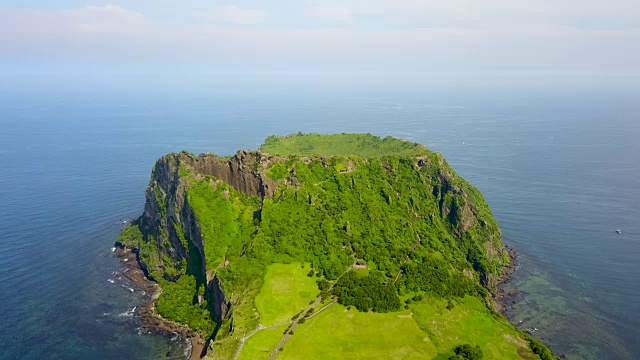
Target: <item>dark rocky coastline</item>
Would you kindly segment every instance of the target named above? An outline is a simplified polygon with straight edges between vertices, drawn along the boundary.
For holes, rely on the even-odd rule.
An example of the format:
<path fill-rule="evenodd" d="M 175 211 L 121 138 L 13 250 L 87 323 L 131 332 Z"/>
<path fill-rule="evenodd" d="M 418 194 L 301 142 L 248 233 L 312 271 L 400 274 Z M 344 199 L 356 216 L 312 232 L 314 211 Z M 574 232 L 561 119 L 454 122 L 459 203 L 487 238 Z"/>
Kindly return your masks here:
<path fill-rule="evenodd" d="M 505 245 L 509 258 L 509 264 L 503 268 L 503 273 L 498 282 L 498 290 L 493 296 L 493 304 L 495 311 L 499 312 L 508 319 L 510 323 L 519 328 L 519 326 L 524 320 L 520 320 L 518 321 L 512 311 L 514 309 L 514 305 L 522 301 L 525 294 L 509 286 L 512 279 L 513 279 L 521 265 L 518 254 L 515 248 Z M 535 337 L 537 329 L 520 329 L 523 331 Z M 567 355 L 559 354 L 557 359 L 565 359 Z"/>
<path fill-rule="evenodd" d="M 190 360 L 202 359 L 206 342 L 200 334 L 194 331 L 185 325 L 179 324 L 165 319 L 156 314 L 154 308 L 154 304 L 161 292 L 161 290 L 157 283 L 148 279 L 139 262 L 136 251 L 116 242 L 115 254 L 127 268 L 120 274 L 127 279 L 134 290 L 146 294 L 146 298 L 144 304 L 135 309 L 134 314 L 140 318 L 142 331 L 154 333 L 169 337 L 178 336 L 187 339 L 191 342 L 191 348 L 190 353 L 186 354 Z"/>
<path fill-rule="evenodd" d="M 503 273 L 498 282 L 498 291 L 493 295 L 494 309 L 502 314 L 509 319 L 508 312 L 509 308 L 514 304 L 519 293 L 517 290 L 505 290 L 505 286 L 514 276 L 519 266 L 518 255 L 516 249 L 505 245 L 505 249 L 507 250 L 509 258 L 509 264 L 503 268 Z"/>

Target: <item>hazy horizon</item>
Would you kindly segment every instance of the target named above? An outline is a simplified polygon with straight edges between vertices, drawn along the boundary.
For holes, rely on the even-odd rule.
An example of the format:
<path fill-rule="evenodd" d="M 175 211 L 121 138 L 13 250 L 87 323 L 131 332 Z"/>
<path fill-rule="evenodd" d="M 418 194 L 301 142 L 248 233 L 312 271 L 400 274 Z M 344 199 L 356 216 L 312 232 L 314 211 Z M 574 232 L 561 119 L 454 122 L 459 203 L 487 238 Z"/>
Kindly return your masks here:
<path fill-rule="evenodd" d="M 463 77 L 518 76 L 533 80 L 537 77 L 595 78 L 618 81 L 640 77 L 640 11 L 632 0 L 600 1 L 534 1 L 510 2 L 496 0 L 480 3 L 465 1 L 442 2 L 413 0 L 279 1 L 265 3 L 253 0 L 211 2 L 196 0 L 182 1 L 179 5 L 167 0 L 94 1 L 66 0 L 51 2 L 40 0 L 18 1 L 0 1 L 0 74 L 176 74 L 252 74 L 256 73 L 357 75 L 362 76 L 416 76 Z"/>

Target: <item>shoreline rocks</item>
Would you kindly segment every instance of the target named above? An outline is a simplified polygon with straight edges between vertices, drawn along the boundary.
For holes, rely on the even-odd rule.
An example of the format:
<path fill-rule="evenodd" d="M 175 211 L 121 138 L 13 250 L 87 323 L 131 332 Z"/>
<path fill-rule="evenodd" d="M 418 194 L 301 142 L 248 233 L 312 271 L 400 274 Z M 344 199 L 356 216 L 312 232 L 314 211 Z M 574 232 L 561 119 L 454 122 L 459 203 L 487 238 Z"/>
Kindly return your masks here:
<path fill-rule="evenodd" d="M 504 286 L 512 280 L 519 267 L 518 255 L 515 248 L 505 245 L 509 258 L 509 264 L 503 268 L 503 272 L 501 276 L 498 280 L 498 290 L 493 296 L 493 301 L 494 309 L 509 319 L 507 312 L 510 307 L 516 303 L 516 297 L 521 293 L 514 289 L 506 291 Z"/>
<path fill-rule="evenodd" d="M 120 244 L 116 244 L 114 252 L 121 262 L 127 268 L 119 274 L 128 280 L 135 291 L 142 292 L 145 296 L 144 303 L 136 309 L 135 313 L 139 316 L 142 324 L 141 329 L 144 332 L 150 332 L 171 338 L 177 335 L 188 339 L 191 343 L 191 351 L 188 358 L 191 360 L 201 359 L 206 342 L 200 334 L 184 325 L 172 322 L 163 318 L 155 313 L 155 300 L 159 297 L 162 292 L 158 284 L 151 280 L 149 280 L 140 266 L 135 251 Z"/>

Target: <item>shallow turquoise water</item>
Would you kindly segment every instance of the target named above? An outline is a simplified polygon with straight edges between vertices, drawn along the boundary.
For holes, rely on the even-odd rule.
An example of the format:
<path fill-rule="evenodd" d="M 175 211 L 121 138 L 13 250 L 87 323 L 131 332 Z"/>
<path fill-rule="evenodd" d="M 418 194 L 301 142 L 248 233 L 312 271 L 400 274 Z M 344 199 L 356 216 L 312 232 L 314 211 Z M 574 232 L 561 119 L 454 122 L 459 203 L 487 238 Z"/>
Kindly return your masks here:
<path fill-rule="evenodd" d="M 112 273 L 121 267 L 110 251 L 123 219 L 142 213 L 145 187 L 155 160 L 166 153 L 186 149 L 195 153 L 210 151 L 227 155 L 243 148 L 256 149 L 267 135 L 297 132 L 364 132 L 402 137 L 444 153 L 451 165 L 484 193 L 503 230 L 504 240 L 521 252 L 521 268 L 511 285 L 523 291 L 510 315 L 523 329 L 538 328 L 537 334 L 559 353 L 590 359 L 640 359 L 640 267 L 636 265 L 640 254 L 640 120 L 639 90 L 515 88 L 430 88 L 426 86 L 375 85 L 323 79 L 244 79 L 240 81 L 197 79 L 170 81 L 149 78 L 84 81 L 48 78 L 5 81 L 0 86 L 0 199 L 0 323 L 0 359 L 30 359 L 53 358 L 75 359 L 180 357 L 183 349 L 180 341 L 138 332 L 135 317 L 124 316 L 143 296 L 126 290 Z"/>

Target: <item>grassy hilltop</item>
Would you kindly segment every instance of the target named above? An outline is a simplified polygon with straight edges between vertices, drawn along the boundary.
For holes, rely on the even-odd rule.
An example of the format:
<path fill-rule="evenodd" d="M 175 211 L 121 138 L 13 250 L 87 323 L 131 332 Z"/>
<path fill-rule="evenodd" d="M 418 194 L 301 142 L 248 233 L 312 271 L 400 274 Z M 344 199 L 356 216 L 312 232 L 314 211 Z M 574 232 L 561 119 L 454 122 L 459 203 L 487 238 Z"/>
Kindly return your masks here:
<path fill-rule="evenodd" d="M 440 155 L 420 145 L 389 137 L 381 138 L 367 134 L 294 134 L 282 137 L 270 136 L 257 152 L 242 151 L 229 159 L 212 155 L 171 154 L 158 160 L 147 193 L 146 213 L 120 236 L 120 242 L 137 248 L 142 265 L 164 290 L 157 302 L 157 313 L 168 319 L 187 324 L 212 339 L 213 350 L 207 356 L 218 359 L 283 359 L 396 358 L 471 359 L 483 355 L 488 359 L 553 359 L 549 350 L 508 323 L 505 318 L 491 310 L 490 294 L 508 259 L 500 238 L 499 228 L 480 192 L 457 175 Z"/>
<path fill-rule="evenodd" d="M 336 134 L 332 135 L 304 134 L 299 133 L 286 136 L 269 136 L 261 147 L 259 151 L 275 155 L 316 157 L 321 156 L 337 156 L 344 157 L 355 156 L 363 158 L 396 156 L 405 157 L 412 157 L 430 154 L 432 152 L 422 145 L 391 137 L 382 138 L 366 134 Z"/>

